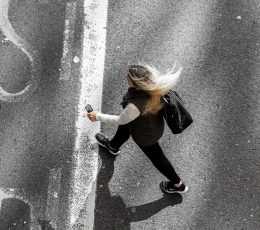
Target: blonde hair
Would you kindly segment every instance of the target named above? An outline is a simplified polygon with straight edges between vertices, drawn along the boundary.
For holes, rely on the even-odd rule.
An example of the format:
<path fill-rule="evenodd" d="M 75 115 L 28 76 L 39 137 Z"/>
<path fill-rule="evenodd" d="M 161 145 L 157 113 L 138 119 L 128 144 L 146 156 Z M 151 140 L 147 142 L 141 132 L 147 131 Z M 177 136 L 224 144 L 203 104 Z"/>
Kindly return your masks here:
<path fill-rule="evenodd" d="M 129 68 L 128 73 L 128 77 L 135 87 L 144 91 L 149 94 L 149 98 L 142 114 L 142 115 L 146 115 L 155 113 L 159 111 L 162 107 L 161 96 L 169 91 L 173 87 L 174 87 L 180 75 L 182 68 L 181 68 L 175 73 L 173 73 L 175 66 L 165 74 L 161 74 L 154 66 L 147 65 L 146 63 L 142 65 L 133 65 Z"/>

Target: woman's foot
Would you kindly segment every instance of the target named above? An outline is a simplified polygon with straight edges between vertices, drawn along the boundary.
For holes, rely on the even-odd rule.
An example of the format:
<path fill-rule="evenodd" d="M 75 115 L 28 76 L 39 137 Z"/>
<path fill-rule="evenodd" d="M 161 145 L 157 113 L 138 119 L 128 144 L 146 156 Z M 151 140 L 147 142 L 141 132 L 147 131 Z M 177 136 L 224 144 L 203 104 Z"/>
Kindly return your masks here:
<path fill-rule="evenodd" d="M 104 147 L 112 154 L 116 156 L 117 155 L 120 153 L 119 149 L 112 148 L 109 143 L 109 139 L 101 133 L 97 133 L 95 136 L 96 139 L 99 144 L 100 145 Z"/>
<path fill-rule="evenodd" d="M 163 192 L 171 194 L 172 193 L 184 193 L 188 191 L 188 186 L 187 186 L 183 183 L 178 187 L 175 186 L 173 182 L 167 181 L 163 181 L 160 183 L 160 187 Z"/>

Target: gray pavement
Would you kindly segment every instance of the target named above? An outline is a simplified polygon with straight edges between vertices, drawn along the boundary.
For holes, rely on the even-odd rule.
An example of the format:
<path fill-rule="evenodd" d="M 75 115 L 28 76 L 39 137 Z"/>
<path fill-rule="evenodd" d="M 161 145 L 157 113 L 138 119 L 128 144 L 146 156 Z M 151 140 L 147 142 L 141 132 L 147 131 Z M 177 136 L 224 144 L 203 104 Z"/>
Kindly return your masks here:
<path fill-rule="evenodd" d="M 151 63 L 163 70 L 171 67 L 176 59 L 184 68 L 182 78 L 176 88 L 185 102 L 194 119 L 193 125 L 181 135 L 173 135 L 167 130 L 160 142 L 167 156 L 171 161 L 183 180 L 190 188 L 189 192 L 181 196 L 164 196 L 157 185 L 163 178 L 156 170 L 136 145 L 131 140 L 123 146 L 121 154 L 115 158 L 104 156 L 105 152 L 100 151 L 102 165 L 98 176 L 95 221 L 95 229 L 136 229 L 182 229 L 211 230 L 252 229 L 256 230 L 260 228 L 259 165 L 260 135 L 259 122 L 260 108 L 259 47 L 260 29 L 259 25 L 260 5 L 255 1 L 110 1 L 108 15 L 108 29 L 103 104 L 103 112 L 115 114 L 121 110 L 119 104 L 127 86 L 123 77 L 128 65 L 140 61 Z M 112 137 L 116 130 L 115 126 L 103 124 L 102 129 L 107 136 Z"/>
<path fill-rule="evenodd" d="M 121 111 L 120 103 L 127 86 L 124 75 L 128 65 L 141 61 L 153 64 L 164 71 L 176 62 L 184 67 L 182 77 L 176 88 L 194 119 L 192 126 L 181 135 L 172 135 L 167 127 L 160 144 L 183 180 L 191 188 L 187 194 L 170 196 L 162 194 L 159 188 L 159 182 L 165 178 L 157 171 L 131 139 L 122 147 L 121 154 L 115 158 L 100 148 L 99 153 L 99 170 L 96 187 L 89 199 L 96 199 L 94 222 L 94 230 L 138 230 L 142 229 L 167 230 L 177 229 L 182 230 L 192 229 L 197 230 L 260 230 L 259 166 L 260 134 L 259 118 L 260 114 L 260 62 L 259 58 L 260 30 L 260 4 L 256 1 L 208 1 L 204 0 L 194 1 L 141 1 L 132 0 L 128 1 L 109 1 L 107 29 L 106 55 L 102 112 L 116 114 Z M 71 79 L 60 82 L 59 73 L 62 48 L 66 2 L 59 0 L 53 1 L 11 0 L 9 18 L 17 34 L 39 50 L 42 60 L 41 80 L 37 90 L 24 101 L 13 103 L 1 101 L 0 120 L 0 195 L 7 198 L 1 202 L 0 221 L 0 229 L 33 229 L 67 229 L 71 171 L 73 167 L 71 161 L 75 136 L 75 124 L 79 87 L 79 65 L 73 63 Z M 11 43 L 2 42 L 0 46 L 0 85 L 10 92 L 20 92 L 30 80 L 30 63 L 24 54 Z M 82 26 L 83 14 L 82 1 L 78 1 L 74 48 L 74 55 L 81 56 Z M 92 208 L 86 204 L 73 230 L 86 229 L 89 221 L 86 217 Z M 115 126 L 102 123 L 102 131 L 108 136 L 112 137 L 116 130 Z M 53 195 L 50 200 L 49 191 L 56 191 Z M 56 183 L 50 183 L 52 177 L 56 178 Z M 0 34 L 1 41 L 4 36 Z"/>

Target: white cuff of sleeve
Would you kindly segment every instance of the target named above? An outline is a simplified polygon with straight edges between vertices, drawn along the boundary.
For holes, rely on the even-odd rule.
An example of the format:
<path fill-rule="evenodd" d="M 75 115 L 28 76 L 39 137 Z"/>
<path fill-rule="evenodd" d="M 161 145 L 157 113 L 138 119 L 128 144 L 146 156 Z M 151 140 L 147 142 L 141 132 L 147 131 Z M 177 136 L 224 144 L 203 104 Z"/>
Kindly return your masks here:
<path fill-rule="evenodd" d="M 99 121 L 100 121 L 100 112 L 95 112 L 96 114 L 96 120 Z"/>

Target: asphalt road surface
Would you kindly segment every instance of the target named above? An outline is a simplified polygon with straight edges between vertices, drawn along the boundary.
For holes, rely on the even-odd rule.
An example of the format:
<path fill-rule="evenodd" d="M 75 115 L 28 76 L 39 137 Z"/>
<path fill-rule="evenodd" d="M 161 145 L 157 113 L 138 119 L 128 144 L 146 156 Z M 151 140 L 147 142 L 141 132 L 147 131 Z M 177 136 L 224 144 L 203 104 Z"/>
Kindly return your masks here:
<path fill-rule="evenodd" d="M 1 200 L 0 229 L 52 229 L 139 230 L 143 229 L 162 230 L 260 230 L 260 124 L 260 4 L 257 0 L 211 1 L 202 0 L 196 1 L 181 0 L 151 1 L 108 1 L 106 31 L 104 74 L 102 101 L 102 112 L 116 114 L 121 111 L 120 102 L 128 87 L 124 76 L 128 66 L 140 62 L 151 64 L 164 71 L 173 66 L 175 62 L 184 69 L 176 89 L 184 101 L 194 120 L 193 124 L 180 135 L 172 135 L 167 126 L 160 143 L 166 155 L 189 188 L 188 193 L 181 195 L 164 195 L 159 188 L 160 181 L 165 179 L 153 166 L 131 139 L 123 145 L 119 157 L 110 156 L 102 147 L 98 152 L 98 172 L 92 192 L 87 199 L 82 200 L 76 222 L 72 227 L 69 222 L 70 210 L 71 183 L 74 164 L 73 158 L 77 128 L 75 122 L 78 118 L 78 104 L 80 97 L 83 58 L 83 47 L 85 19 L 84 0 L 74 2 L 39 0 L 11 0 L 8 12 L 8 19 L 17 34 L 12 33 L 7 23 L 1 23 L 0 46 L 0 85 L 7 93 L 1 93 L 0 128 L 0 196 Z M 111 138 L 117 129 L 114 125 L 101 124 L 101 131 Z M 24 91 L 25 87 L 31 83 L 37 86 Z M 73 36 L 66 32 L 66 28 L 73 31 Z M 22 91 L 24 96 L 12 95 Z M 80 61 L 71 61 L 77 55 Z M 68 46 L 63 45 L 66 37 Z M 2 0 L 0 6 L 6 6 Z"/>
<path fill-rule="evenodd" d="M 24 50 L 31 51 L 33 59 L 37 59 L 34 52 L 28 49 L 32 46 L 39 54 L 40 60 L 36 60 L 40 76 L 37 90 L 25 92 L 25 99 L 18 97 L 17 102 L 13 102 L 8 96 L 1 103 L 0 135 L 1 157 L 0 177 L 1 199 L 5 198 L 6 204 L 1 210 L 0 230 L 15 229 L 66 229 L 68 216 L 68 198 L 70 190 L 71 165 L 75 135 L 75 121 L 77 117 L 77 102 L 80 85 L 76 66 L 72 67 L 71 79 L 62 80 L 60 72 L 63 49 L 63 41 L 65 27 L 66 1 L 10 1 L 8 18 L 18 36 L 27 42 L 20 47 L 11 42 L 2 30 L 1 41 L 1 85 L 6 92 L 15 94 L 22 91 L 28 85 L 37 81 L 31 73 L 31 61 Z M 76 32 L 73 52 L 77 53 L 77 37 L 80 42 L 81 31 L 80 26 L 82 19 L 80 12 L 78 12 Z M 23 212 L 25 204 L 29 210 Z M 19 200 L 24 201 L 24 205 L 20 204 Z M 9 199 L 16 199 L 12 202 L 8 202 Z M 7 2 L 3 1 L 0 6 Z"/>

